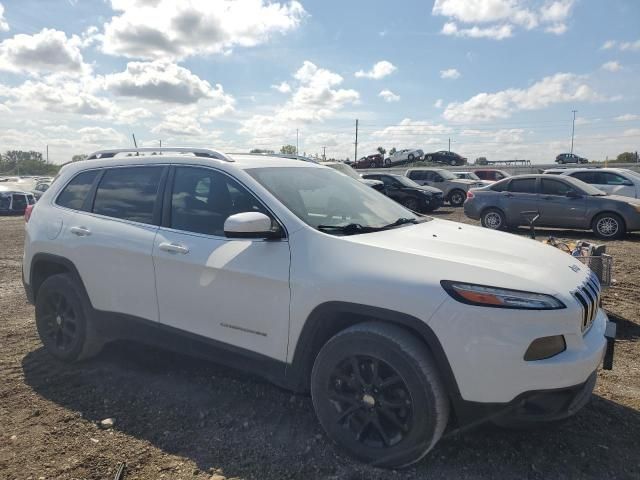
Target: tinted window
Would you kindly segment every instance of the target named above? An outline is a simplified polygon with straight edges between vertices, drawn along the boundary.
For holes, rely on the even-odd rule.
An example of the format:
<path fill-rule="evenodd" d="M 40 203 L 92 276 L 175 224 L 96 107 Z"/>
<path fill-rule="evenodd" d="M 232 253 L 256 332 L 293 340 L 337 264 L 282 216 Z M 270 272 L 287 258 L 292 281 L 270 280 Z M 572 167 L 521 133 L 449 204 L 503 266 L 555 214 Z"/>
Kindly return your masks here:
<path fill-rule="evenodd" d="M 595 184 L 599 183 L 597 177 L 596 172 L 590 172 L 585 171 L 581 172 L 576 172 L 571 174 L 571 176 L 589 184 Z"/>
<path fill-rule="evenodd" d="M 510 182 L 509 189 L 510 192 L 519 193 L 535 193 L 535 188 L 536 178 L 526 178 L 524 179 L 514 179 Z"/>
<path fill-rule="evenodd" d="M 77 210 L 81 210 L 86 197 L 90 190 L 94 180 L 98 174 L 98 170 L 91 170 L 79 174 L 71 180 L 58 196 L 56 203 L 61 206 Z"/>
<path fill-rule="evenodd" d="M 193 167 L 177 167 L 175 173 L 172 192 L 171 211 L 171 228 L 198 233 L 220 236 L 224 236 L 224 222 L 231 215 L 243 212 L 260 212 L 268 214 L 255 197 L 237 182 L 226 175 L 210 169 Z"/>
<path fill-rule="evenodd" d="M 542 179 L 541 188 L 541 193 L 547 195 L 566 196 L 568 192 L 575 190 L 571 186 L 560 181 L 548 179 Z"/>
<path fill-rule="evenodd" d="M 413 180 L 424 180 L 425 178 L 425 172 L 421 171 L 410 171 L 409 174 L 408 178 L 412 179 Z"/>
<path fill-rule="evenodd" d="M 153 213 L 163 167 L 154 166 L 152 167 L 137 167 L 115 168 L 106 170 L 99 184 L 94 202 L 93 212 L 102 215 L 144 223 L 153 223 Z"/>
<path fill-rule="evenodd" d="M 628 180 L 621 176 L 617 174 L 610 172 L 600 172 L 600 176 L 604 181 L 598 184 L 612 185 L 616 186 L 628 184 Z"/>
<path fill-rule="evenodd" d="M 506 181 L 501 181 L 494 184 L 490 187 L 491 189 L 492 190 L 498 192 L 502 192 L 506 190 L 508 182 Z"/>

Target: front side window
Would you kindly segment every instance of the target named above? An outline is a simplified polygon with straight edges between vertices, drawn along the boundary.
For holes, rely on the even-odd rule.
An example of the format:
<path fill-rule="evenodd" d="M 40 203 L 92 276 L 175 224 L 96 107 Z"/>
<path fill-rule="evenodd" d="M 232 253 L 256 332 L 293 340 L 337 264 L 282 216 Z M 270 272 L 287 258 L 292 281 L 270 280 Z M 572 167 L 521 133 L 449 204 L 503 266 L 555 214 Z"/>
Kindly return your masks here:
<path fill-rule="evenodd" d="M 248 212 L 260 212 L 268 215 L 268 213 L 251 193 L 236 181 L 224 174 L 211 169 L 195 167 L 176 167 L 172 190 L 170 228 L 197 233 L 220 236 L 224 236 L 224 223 L 228 217 L 237 213 Z"/>
<path fill-rule="evenodd" d="M 598 184 L 600 179 L 596 177 L 598 177 L 597 172 L 585 171 L 580 172 L 576 172 L 571 174 L 571 176 L 589 184 Z"/>
<path fill-rule="evenodd" d="M 620 175 L 610 172 L 601 172 L 600 175 L 604 178 L 604 182 L 600 183 L 602 184 L 614 186 L 628 185 L 630 182 L 625 178 Z"/>
<path fill-rule="evenodd" d="M 415 170 L 409 172 L 409 178 L 413 180 L 425 180 L 426 176 L 424 171 Z"/>
<path fill-rule="evenodd" d="M 510 183 L 509 188 L 509 192 L 518 193 L 527 193 L 532 194 L 536 193 L 536 178 L 527 178 L 525 179 L 513 179 Z"/>
<path fill-rule="evenodd" d="M 569 185 L 563 182 L 555 180 L 545 179 L 541 179 L 541 193 L 545 195 L 566 196 L 570 192 L 575 190 Z"/>
<path fill-rule="evenodd" d="M 83 172 L 75 176 L 60 193 L 57 198 L 56 204 L 64 207 L 76 210 L 83 210 L 83 206 L 87 195 L 91 189 L 93 183 L 98 173 L 98 170 L 92 170 Z"/>
<path fill-rule="evenodd" d="M 93 209 L 94 213 L 116 218 L 150 224 L 153 223 L 153 214 L 156 203 L 158 190 L 162 173 L 164 167 L 158 166 L 132 167 L 114 168 L 106 170 L 97 189 Z"/>
<path fill-rule="evenodd" d="M 381 227 L 395 222 L 401 218 L 417 220 L 417 216 L 397 203 L 360 182 L 356 181 L 329 169 L 293 167 L 276 167 L 272 168 L 257 168 L 246 170 L 250 175 L 272 194 L 295 215 L 313 228 L 321 226 L 342 226 L 348 224 L 357 224 L 363 227 Z M 384 175 L 379 178 L 384 181 Z"/>

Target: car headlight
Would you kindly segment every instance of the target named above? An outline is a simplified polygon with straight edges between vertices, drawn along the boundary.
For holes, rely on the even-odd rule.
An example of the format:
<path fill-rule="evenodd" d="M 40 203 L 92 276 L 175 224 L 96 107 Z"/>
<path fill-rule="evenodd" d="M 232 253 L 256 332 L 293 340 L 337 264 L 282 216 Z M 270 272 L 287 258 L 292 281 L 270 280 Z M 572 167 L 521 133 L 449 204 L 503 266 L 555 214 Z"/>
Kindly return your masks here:
<path fill-rule="evenodd" d="M 544 294 L 486 286 L 467 283 L 442 280 L 441 285 L 450 296 L 456 300 L 463 303 L 472 305 L 499 308 L 541 310 L 550 310 L 567 308 L 562 302 L 553 296 Z"/>

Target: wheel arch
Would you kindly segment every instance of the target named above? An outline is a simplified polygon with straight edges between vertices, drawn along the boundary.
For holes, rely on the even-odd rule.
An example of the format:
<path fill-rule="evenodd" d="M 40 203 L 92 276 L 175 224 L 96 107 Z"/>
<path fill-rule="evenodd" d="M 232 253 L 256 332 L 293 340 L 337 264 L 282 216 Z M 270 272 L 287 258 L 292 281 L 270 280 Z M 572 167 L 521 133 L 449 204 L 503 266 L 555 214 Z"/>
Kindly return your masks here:
<path fill-rule="evenodd" d="M 447 357 L 437 337 L 431 328 L 421 320 L 415 317 L 404 313 L 377 307 L 346 302 L 333 301 L 322 304 L 316 307 L 308 317 L 297 341 L 292 361 L 287 370 L 288 382 L 294 390 L 304 392 L 308 391 L 311 372 L 315 359 L 323 345 L 331 338 L 339 332 L 355 324 L 370 321 L 379 321 L 403 327 L 422 341 L 433 357 L 437 368 L 443 379 L 449 399 L 455 403 L 461 398 L 459 389 Z"/>
<path fill-rule="evenodd" d="M 620 213 L 613 210 L 604 210 L 602 211 L 598 211 L 594 213 L 591 217 L 589 221 L 589 227 L 593 228 L 595 219 L 599 216 L 605 214 L 609 214 L 614 215 L 619 218 L 620 218 L 622 222 L 623 232 L 627 232 L 627 222 L 623 214 Z"/>
<path fill-rule="evenodd" d="M 38 291 L 43 282 L 50 276 L 63 273 L 67 273 L 71 275 L 81 288 L 85 298 L 89 299 L 83 281 L 75 265 L 68 259 L 64 257 L 52 254 L 44 253 L 38 253 L 33 256 L 30 266 L 29 279 L 29 285 L 34 302 L 37 297 Z"/>

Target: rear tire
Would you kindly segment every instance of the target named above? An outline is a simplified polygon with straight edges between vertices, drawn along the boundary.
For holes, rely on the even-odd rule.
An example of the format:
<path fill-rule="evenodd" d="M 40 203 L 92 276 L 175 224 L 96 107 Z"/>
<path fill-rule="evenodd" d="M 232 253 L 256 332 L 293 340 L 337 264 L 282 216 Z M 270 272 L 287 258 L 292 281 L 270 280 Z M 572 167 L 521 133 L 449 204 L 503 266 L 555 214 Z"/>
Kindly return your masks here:
<path fill-rule="evenodd" d="M 370 164 L 370 168 L 376 168 L 376 166 L 377 166 L 375 161 L 372 161 Z"/>
<path fill-rule="evenodd" d="M 47 278 L 38 289 L 35 307 L 36 327 L 41 340 L 46 350 L 57 359 L 68 362 L 72 362 L 85 359 L 95 355 L 100 351 L 102 344 L 96 337 L 93 326 L 87 316 L 88 309 L 88 301 L 84 296 L 84 292 L 70 274 L 57 274 Z"/>
<path fill-rule="evenodd" d="M 414 336 L 398 326 L 376 322 L 366 322 L 351 327 L 337 334 L 324 345 L 314 363 L 311 381 L 311 393 L 315 411 L 322 426 L 329 437 L 350 455 L 366 463 L 381 467 L 396 468 L 408 466 L 422 459 L 433 447 L 440 438 L 448 422 L 449 405 L 442 380 L 426 347 Z"/>
<path fill-rule="evenodd" d="M 481 215 L 481 224 L 483 227 L 495 230 L 503 230 L 507 228 L 505 215 L 500 210 L 496 209 L 486 209 Z"/>
<path fill-rule="evenodd" d="M 466 199 L 466 194 L 463 190 L 455 189 L 449 193 L 448 198 L 449 203 L 453 206 L 456 207 L 462 206 L 464 202 Z"/>
<path fill-rule="evenodd" d="M 606 212 L 600 214 L 595 217 L 592 223 L 592 230 L 598 238 L 605 239 L 617 239 L 622 237 L 626 232 L 626 228 L 623 220 L 618 214 Z"/>

